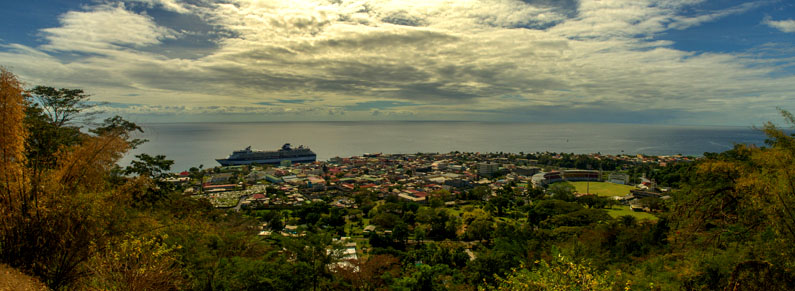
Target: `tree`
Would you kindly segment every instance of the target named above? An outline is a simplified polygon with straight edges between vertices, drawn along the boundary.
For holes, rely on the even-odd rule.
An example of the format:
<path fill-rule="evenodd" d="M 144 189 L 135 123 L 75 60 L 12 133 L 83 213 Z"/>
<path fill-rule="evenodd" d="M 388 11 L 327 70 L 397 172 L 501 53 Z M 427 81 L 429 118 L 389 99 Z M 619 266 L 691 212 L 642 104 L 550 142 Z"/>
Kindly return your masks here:
<path fill-rule="evenodd" d="M 415 267 L 409 277 L 400 279 L 396 283 L 397 286 L 394 286 L 390 289 L 405 290 L 447 290 L 446 286 L 444 286 L 445 278 L 448 273 L 450 273 L 450 267 L 442 264 L 432 265 L 422 264 Z"/>
<path fill-rule="evenodd" d="M 407 244 L 410 233 L 408 226 L 406 223 L 400 222 L 394 226 L 392 234 L 392 239 L 396 241 L 398 243 L 402 245 L 403 245 Z"/>
<path fill-rule="evenodd" d="M 89 96 L 80 89 L 59 89 L 43 86 L 37 86 L 26 92 L 25 122 L 31 135 L 27 140 L 27 155 L 29 164 L 34 170 L 34 176 L 44 169 L 53 167 L 57 161 L 55 153 L 63 148 L 79 144 L 87 135 L 80 130 L 83 126 L 79 123 L 92 124 L 93 119 L 102 112 L 94 109 L 96 104 L 89 102 Z M 129 143 L 131 149 L 147 141 L 143 139 L 131 138 L 131 134 L 136 131 L 143 132 L 141 128 L 134 123 L 128 121 L 119 116 L 115 116 L 107 119 L 98 127 L 88 130 L 98 136 L 109 135 L 120 137 Z"/>
<path fill-rule="evenodd" d="M 181 285 L 182 275 L 176 264 L 176 259 L 173 253 L 177 248 L 162 242 L 163 237 L 134 237 L 130 235 L 124 239 L 109 245 L 103 251 L 91 259 L 90 270 L 92 274 L 92 280 L 86 284 L 93 288 L 109 290 L 177 290 Z"/>
<path fill-rule="evenodd" d="M 692 167 L 687 179 L 682 184 L 682 191 L 675 192 L 674 198 L 676 202 L 671 221 L 673 246 L 680 250 L 709 248 L 714 252 L 731 258 L 729 262 L 721 261 L 711 264 L 699 264 L 709 276 L 695 276 L 687 280 L 692 288 L 724 288 L 732 273 L 763 277 L 769 268 L 760 268 L 756 275 L 746 266 L 761 266 L 771 263 L 775 268 L 795 265 L 795 252 L 790 243 L 795 240 L 795 181 L 795 137 L 767 122 L 762 129 L 767 136 L 768 147 L 737 145 L 731 150 L 716 154 L 705 154 L 705 159 Z M 795 117 L 783 110 L 782 114 L 790 125 L 795 125 Z M 731 247 L 731 251 L 722 251 Z"/>
<path fill-rule="evenodd" d="M 26 145 L 31 145 L 31 139 L 40 139 L 40 145 L 55 144 L 59 146 L 38 153 L 46 156 L 48 163 L 27 163 L 23 150 L 27 135 L 25 131 L 36 127 L 26 123 L 29 119 L 25 115 L 27 106 L 21 94 L 19 83 L 11 73 L 0 69 L 0 130 L 3 134 L 0 138 L 0 173 L 0 246 L 0 260 L 12 266 L 23 268 L 42 278 L 53 290 L 65 287 L 86 275 L 83 271 L 86 262 L 104 246 L 108 240 L 119 234 L 118 222 L 125 217 L 125 212 L 119 210 L 126 200 L 124 195 L 109 188 L 106 178 L 117 161 L 128 148 L 128 144 L 117 136 L 105 136 L 97 137 L 81 136 L 75 143 L 61 141 L 51 142 L 47 141 L 58 136 L 47 136 L 45 131 L 30 135 Z M 59 125 L 65 125 L 68 118 L 58 112 Z"/>
<path fill-rule="evenodd" d="M 488 206 L 493 209 L 497 209 L 497 216 L 503 216 L 506 210 L 511 207 L 515 202 L 513 192 L 511 188 L 505 185 L 505 188 L 499 189 L 496 196 L 490 196 L 488 200 Z"/>
<path fill-rule="evenodd" d="M 573 193 L 577 189 L 573 185 L 567 182 L 561 182 L 557 183 L 554 183 L 550 185 L 547 191 L 552 198 L 565 201 L 573 201 L 575 198 Z"/>
<path fill-rule="evenodd" d="M 37 86 L 26 92 L 26 99 L 27 103 L 25 123 L 32 134 L 28 141 L 28 156 L 30 163 L 37 172 L 53 166 L 56 162 L 54 155 L 61 148 L 78 144 L 84 134 L 79 131 L 81 127 L 73 123 L 78 118 L 88 121 L 100 111 L 87 112 L 93 105 L 88 103 L 89 97 L 80 89 L 59 89 L 43 86 Z"/>
<path fill-rule="evenodd" d="M 555 215 L 570 213 L 583 209 L 583 207 L 576 203 L 563 201 L 555 199 L 548 200 L 542 200 L 535 204 L 528 212 L 528 222 L 532 224 L 538 224 Z"/>
<path fill-rule="evenodd" d="M 65 89 L 67 88 L 56 89 L 52 87 L 42 86 L 36 86 L 28 92 L 29 97 L 36 107 L 40 107 L 49 121 L 57 127 L 63 127 L 68 125 L 76 119 L 81 118 L 85 120 L 89 120 L 94 116 L 100 113 L 96 111 L 90 112 L 86 111 L 94 106 L 88 102 L 90 95 L 85 94 L 82 89 Z"/>
<path fill-rule="evenodd" d="M 147 190 L 140 192 L 138 196 L 133 198 L 138 202 L 154 202 L 163 198 L 175 190 L 175 184 L 164 180 L 170 176 L 169 170 L 175 161 L 169 160 L 163 155 L 151 156 L 145 153 L 136 155 L 137 160 L 132 161 L 130 166 L 127 166 L 124 171 L 125 176 L 134 174 L 145 181 L 152 185 Z"/>
<path fill-rule="evenodd" d="M 25 103 L 23 98 L 21 85 L 14 74 L 0 67 L 0 175 L 2 175 L 0 183 L 0 191 L 6 199 L 11 199 L 10 195 L 16 195 L 21 189 L 23 183 L 22 172 L 25 159 L 24 154 L 25 141 L 28 135 L 26 128 L 23 125 Z"/>
<path fill-rule="evenodd" d="M 498 278 L 499 284 L 497 290 L 579 290 L 583 291 L 590 290 L 613 290 L 620 285 L 615 274 L 598 272 L 592 268 L 589 264 L 581 264 L 574 262 L 569 258 L 558 255 L 558 257 L 549 261 L 541 260 L 535 261 L 535 268 L 531 269 L 525 267 L 515 271 L 511 275 L 506 278 Z M 630 290 L 630 284 L 627 282 L 625 290 Z"/>
<path fill-rule="evenodd" d="M 586 226 L 597 222 L 610 220 L 611 218 L 605 210 L 588 208 L 569 213 L 555 215 L 546 220 L 550 225 L 557 226 Z"/>
<path fill-rule="evenodd" d="M 161 179 L 169 176 L 168 172 L 174 163 L 173 159 L 168 161 L 164 155 L 151 156 L 147 154 L 140 154 L 135 157 L 139 159 L 132 161 L 130 166 L 126 167 L 125 173 L 126 175 L 135 174 L 148 177 L 154 179 Z"/>
<path fill-rule="evenodd" d="M 435 209 L 443 207 L 445 204 L 444 200 L 442 200 L 442 198 L 434 196 L 429 197 L 426 199 L 429 199 L 429 203 L 428 203 L 430 207 Z"/>
<path fill-rule="evenodd" d="M 117 115 L 116 116 L 105 119 L 100 127 L 88 130 L 91 132 L 99 136 L 106 135 L 112 135 L 119 136 L 128 141 L 131 149 L 135 149 L 139 145 L 145 143 L 147 139 L 139 139 L 135 138 L 131 139 L 131 134 L 137 131 L 143 134 L 143 129 L 135 123 L 126 120 Z"/>
<path fill-rule="evenodd" d="M 387 283 L 384 279 L 384 276 L 393 277 L 398 277 L 400 270 L 400 262 L 398 258 L 390 255 L 382 254 L 377 254 L 364 259 L 352 260 L 349 265 L 340 264 L 335 266 L 335 272 L 339 274 L 345 280 L 350 282 L 351 286 L 357 290 L 380 290 L 385 288 Z"/>
<path fill-rule="evenodd" d="M 391 229 L 397 224 L 402 222 L 400 217 L 396 215 L 391 213 L 382 212 L 372 217 L 371 223 L 382 227 L 386 229 Z"/>
<path fill-rule="evenodd" d="M 273 211 L 274 215 L 268 220 L 269 225 L 268 225 L 271 230 L 274 231 L 280 231 L 284 228 L 284 224 L 282 220 L 282 216 L 281 212 L 277 211 Z"/>
<path fill-rule="evenodd" d="M 477 186 L 471 190 L 471 198 L 475 198 L 472 200 L 479 200 L 481 201 L 485 199 L 491 194 L 491 190 L 489 187 L 483 186 Z"/>
<path fill-rule="evenodd" d="M 476 240 L 480 241 L 485 240 L 489 240 L 492 232 L 493 232 L 493 222 L 489 219 L 484 219 L 480 218 L 475 220 L 467 226 L 465 234 L 466 237 L 471 240 Z"/>
<path fill-rule="evenodd" d="M 531 186 L 527 194 L 531 199 L 542 199 L 545 194 L 542 188 L 538 187 Z"/>
<path fill-rule="evenodd" d="M 29 166 L 34 170 L 34 176 L 45 169 L 54 167 L 57 162 L 55 153 L 63 148 L 75 145 L 79 143 L 84 135 L 80 132 L 80 128 L 75 126 L 59 126 L 50 119 L 44 112 L 42 108 L 32 101 L 28 101 L 25 110 L 25 118 L 24 123 L 31 134 L 26 141 L 26 154 Z"/>
<path fill-rule="evenodd" d="M 303 263 L 308 266 L 309 276 L 312 288 L 312 290 L 319 290 L 323 281 L 332 277 L 331 269 L 334 265 L 342 256 L 342 250 L 341 246 L 332 242 L 331 234 L 325 233 L 321 233 L 307 232 L 306 236 L 296 239 L 285 239 L 284 246 L 289 255 L 294 257 L 297 262 Z"/>

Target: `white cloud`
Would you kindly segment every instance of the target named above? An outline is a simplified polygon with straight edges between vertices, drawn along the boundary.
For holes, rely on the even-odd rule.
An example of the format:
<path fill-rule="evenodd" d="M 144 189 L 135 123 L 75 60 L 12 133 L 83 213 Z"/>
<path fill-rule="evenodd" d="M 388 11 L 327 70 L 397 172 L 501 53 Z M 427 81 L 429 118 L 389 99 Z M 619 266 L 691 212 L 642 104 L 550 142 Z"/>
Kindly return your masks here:
<path fill-rule="evenodd" d="M 795 32 L 795 20 L 789 19 L 790 20 L 785 20 L 775 21 L 769 18 L 766 18 L 763 22 L 763 24 L 767 25 L 773 28 L 775 28 L 783 32 L 787 33 L 791 33 Z"/>
<path fill-rule="evenodd" d="M 190 11 L 185 4 L 180 2 L 177 0 L 128 0 L 128 2 L 133 3 L 141 3 L 150 7 L 159 7 L 169 11 L 180 13 L 189 13 Z"/>
<path fill-rule="evenodd" d="M 157 44 L 164 39 L 178 37 L 178 32 L 156 25 L 151 17 L 126 10 L 123 4 L 118 5 L 102 5 L 95 7 L 88 11 L 70 11 L 59 17 L 60 27 L 42 29 L 41 33 L 47 42 L 42 48 L 46 50 L 57 51 L 68 51 L 92 53 L 101 53 L 107 50 L 115 50 L 122 46 L 140 47 Z"/>
<path fill-rule="evenodd" d="M 134 0 L 145 5 L 197 16 L 220 35 L 202 57 L 188 59 L 169 57 L 163 51 L 181 49 L 162 42 L 182 36 L 173 29 L 157 25 L 154 18 L 121 5 L 104 5 L 61 15 L 61 26 L 42 30 L 46 43 L 38 48 L 12 44 L 0 50 L 0 61 L 32 83 L 85 88 L 99 100 L 142 105 L 115 110 L 126 114 L 173 115 L 235 115 L 338 119 L 406 118 L 419 119 L 500 119 L 499 112 L 516 112 L 538 108 L 608 108 L 613 111 L 664 110 L 675 112 L 732 112 L 751 117 L 763 108 L 794 105 L 795 79 L 790 75 L 772 76 L 784 60 L 757 59 L 753 54 L 697 53 L 674 50 L 672 41 L 651 41 L 651 37 L 671 29 L 682 29 L 754 8 L 755 3 L 685 17 L 679 12 L 703 1 L 631 0 L 532 1 L 504 0 L 435 0 L 413 1 L 368 0 L 347 1 L 279 0 L 258 1 L 230 0 L 219 3 Z M 413 105 L 348 112 L 340 108 L 362 102 L 376 100 L 407 100 Z M 277 104 L 278 99 L 307 100 L 299 105 L 251 105 L 256 103 Z M 77 54 L 65 58 L 63 52 Z"/>

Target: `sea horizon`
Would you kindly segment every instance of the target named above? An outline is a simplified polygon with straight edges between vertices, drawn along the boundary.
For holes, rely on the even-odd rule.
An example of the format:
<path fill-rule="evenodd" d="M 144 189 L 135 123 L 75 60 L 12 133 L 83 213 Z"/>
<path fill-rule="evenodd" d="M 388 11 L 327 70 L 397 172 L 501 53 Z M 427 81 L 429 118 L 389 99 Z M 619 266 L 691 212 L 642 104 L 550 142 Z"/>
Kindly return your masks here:
<path fill-rule="evenodd" d="M 547 122 L 541 121 L 523 121 L 477 120 L 294 120 L 265 120 L 261 121 L 208 121 L 150 122 L 152 121 L 142 122 L 138 121 L 139 126 L 155 125 L 178 124 L 240 124 L 285 123 L 474 123 L 497 124 L 508 124 L 551 125 L 555 124 L 566 125 L 625 125 L 656 126 L 691 127 L 696 128 L 700 127 L 711 128 L 745 128 L 753 130 L 762 126 L 764 124 L 754 125 L 755 124 L 743 125 L 711 124 L 687 124 L 665 123 L 646 123 L 624 122 L 592 122 L 570 121 L 551 121 Z"/>
<path fill-rule="evenodd" d="M 410 153 L 487 152 L 533 153 L 538 152 L 625 154 L 702 156 L 706 152 L 721 152 L 732 148 L 735 143 L 763 145 L 765 137 L 761 131 L 751 126 L 717 126 L 613 123 L 540 123 L 492 121 L 264 121 L 260 122 L 205 122 L 149 123 L 141 124 L 145 132 L 138 137 L 150 140 L 125 156 L 120 163 L 124 167 L 138 154 L 145 153 L 152 155 L 162 154 L 176 162 L 171 170 L 177 172 L 202 165 L 206 168 L 220 165 L 214 159 L 227 157 L 233 151 L 249 146 L 257 150 L 275 150 L 285 143 L 310 147 L 317 155 L 319 162 L 335 157 L 358 156 L 367 153 L 402 154 Z"/>

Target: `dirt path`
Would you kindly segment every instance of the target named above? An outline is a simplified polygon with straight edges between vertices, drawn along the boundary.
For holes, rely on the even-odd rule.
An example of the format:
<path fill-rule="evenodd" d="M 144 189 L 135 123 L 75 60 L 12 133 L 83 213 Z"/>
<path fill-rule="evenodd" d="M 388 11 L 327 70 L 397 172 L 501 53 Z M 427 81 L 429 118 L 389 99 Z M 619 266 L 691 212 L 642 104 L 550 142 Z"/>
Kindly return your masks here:
<path fill-rule="evenodd" d="M 0 264 L 0 291 L 17 291 L 40 290 L 50 290 L 45 285 L 35 278 L 24 274 L 17 270 L 2 264 Z"/>

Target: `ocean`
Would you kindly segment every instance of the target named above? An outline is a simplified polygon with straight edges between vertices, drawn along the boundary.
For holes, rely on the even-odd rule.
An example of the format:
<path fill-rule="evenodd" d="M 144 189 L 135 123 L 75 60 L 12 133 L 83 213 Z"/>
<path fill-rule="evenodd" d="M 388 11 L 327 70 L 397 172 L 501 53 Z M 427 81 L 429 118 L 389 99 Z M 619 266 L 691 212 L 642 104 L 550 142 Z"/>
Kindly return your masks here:
<path fill-rule="evenodd" d="M 172 171 L 181 171 L 199 165 L 209 168 L 220 165 L 213 159 L 226 157 L 234 150 L 242 149 L 248 146 L 260 150 L 276 150 L 286 143 L 310 147 L 317 155 L 319 160 L 327 160 L 335 156 L 346 157 L 367 153 L 468 152 L 548 152 L 667 155 L 678 154 L 699 156 L 706 152 L 721 152 L 732 148 L 735 143 L 763 145 L 765 137 L 763 133 L 750 127 L 724 127 L 618 124 L 558 124 L 479 122 L 269 122 L 247 123 L 177 123 L 143 124 L 144 132 L 138 136 L 150 140 L 126 155 L 120 164 L 126 167 L 136 154 L 145 153 L 152 155 L 161 154 L 175 161 Z"/>

